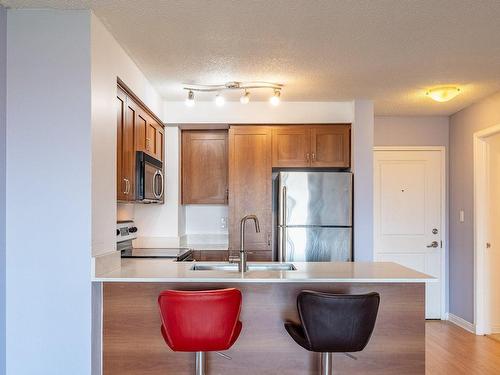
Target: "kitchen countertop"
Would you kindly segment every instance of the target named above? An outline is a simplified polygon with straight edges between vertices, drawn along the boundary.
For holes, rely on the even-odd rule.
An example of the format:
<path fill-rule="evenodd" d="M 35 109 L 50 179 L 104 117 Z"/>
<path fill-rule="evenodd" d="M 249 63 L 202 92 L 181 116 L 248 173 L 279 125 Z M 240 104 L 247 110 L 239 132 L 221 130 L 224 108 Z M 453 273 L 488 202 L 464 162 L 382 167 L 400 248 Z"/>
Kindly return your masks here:
<path fill-rule="evenodd" d="M 235 271 L 194 271 L 189 269 L 195 264 L 215 264 L 223 262 L 177 262 L 167 259 L 121 259 L 121 267 L 110 272 L 94 277 L 92 281 L 99 282 L 167 282 L 198 283 L 209 282 L 262 283 L 322 282 L 335 283 L 419 283 L 435 281 L 433 277 L 402 266 L 398 264 L 389 262 L 292 262 L 297 269 L 292 271 L 249 271 L 242 275 Z"/>

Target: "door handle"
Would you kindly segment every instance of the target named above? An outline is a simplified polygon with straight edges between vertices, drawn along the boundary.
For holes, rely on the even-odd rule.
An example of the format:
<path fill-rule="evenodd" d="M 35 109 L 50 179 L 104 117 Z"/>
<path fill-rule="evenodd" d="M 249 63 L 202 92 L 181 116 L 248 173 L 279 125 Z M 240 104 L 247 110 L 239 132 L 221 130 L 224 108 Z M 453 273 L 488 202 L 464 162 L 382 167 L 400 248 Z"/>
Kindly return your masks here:
<path fill-rule="evenodd" d="M 435 248 L 439 247 L 439 245 L 438 241 L 434 241 L 429 245 L 427 245 L 427 248 Z"/>

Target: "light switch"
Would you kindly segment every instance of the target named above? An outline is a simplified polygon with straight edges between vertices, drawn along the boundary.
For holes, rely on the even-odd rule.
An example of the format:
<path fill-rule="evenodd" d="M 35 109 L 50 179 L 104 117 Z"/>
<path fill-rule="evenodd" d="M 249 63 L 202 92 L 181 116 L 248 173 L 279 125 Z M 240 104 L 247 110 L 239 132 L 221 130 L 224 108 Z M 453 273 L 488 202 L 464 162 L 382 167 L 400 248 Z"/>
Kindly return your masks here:
<path fill-rule="evenodd" d="M 459 212 L 459 221 L 460 223 L 464 223 L 465 221 L 465 214 L 463 209 L 462 208 Z"/>

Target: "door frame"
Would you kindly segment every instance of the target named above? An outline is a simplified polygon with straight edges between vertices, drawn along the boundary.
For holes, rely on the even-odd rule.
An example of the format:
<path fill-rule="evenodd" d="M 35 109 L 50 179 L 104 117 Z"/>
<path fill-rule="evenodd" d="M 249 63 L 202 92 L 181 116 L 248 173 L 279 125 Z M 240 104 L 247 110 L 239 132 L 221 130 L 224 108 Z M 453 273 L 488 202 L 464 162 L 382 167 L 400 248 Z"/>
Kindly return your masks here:
<path fill-rule="evenodd" d="M 441 154 L 441 213 L 442 242 L 443 244 L 441 254 L 441 299 L 440 314 L 441 320 L 447 320 L 447 312 L 448 300 L 447 296 L 448 284 L 447 261 L 448 257 L 448 213 L 447 209 L 448 205 L 448 192 L 447 159 L 446 146 L 375 146 L 372 151 L 439 151 Z M 375 248 L 374 250 L 374 257 L 375 255 Z"/>
<path fill-rule="evenodd" d="M 474 133 L 473 138 L 474 172 L 474 208 L 473 212 L 474 250 L 474 318 L 475 334 L 480 335 L 487 334 L 491 327 L 487 327 L 487 323 L 485 317 L 485 309 L 486 299 L 490 292 L 489 286 L 484 277 L 487 237 L 489 221 L 487 214 L 487 208 L 489 204 L 489 156 L 490 148 L 486 138 L 500 133 L 500 124 L 498 124 Z"/>

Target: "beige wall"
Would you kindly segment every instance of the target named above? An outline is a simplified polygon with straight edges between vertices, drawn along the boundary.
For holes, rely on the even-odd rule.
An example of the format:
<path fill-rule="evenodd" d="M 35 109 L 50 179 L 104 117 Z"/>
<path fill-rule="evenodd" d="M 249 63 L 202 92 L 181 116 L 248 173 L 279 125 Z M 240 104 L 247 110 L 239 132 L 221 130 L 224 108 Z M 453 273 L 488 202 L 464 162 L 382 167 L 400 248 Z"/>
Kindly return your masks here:
<path fill-rule="evenodd" d="M 500 123 L 500 92 L 499 92 L 451 116 L 450 121 L 450 260 L 450 312 L 470 322 L 474 321 L 474 296 L 473 292 L 474 278 L 473 266 L 474 262 L 473 206 L 473 134 L 478 131 Z M 459 209 L 465 210 L 465 223 L 459 223 Z"/>
<path fill-rule="evenodd" d="M 449 118 L 445 116 L 413 117 L 405 116 L 375 116 L 375 127 L 374 142 L 376 146 L 448 146 L 449 140 Z"/>

